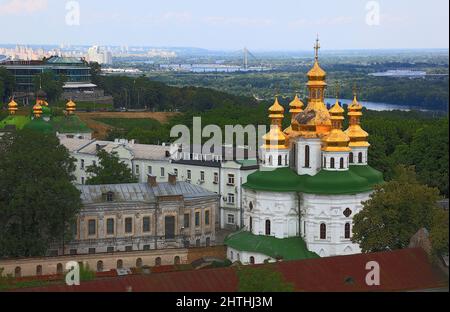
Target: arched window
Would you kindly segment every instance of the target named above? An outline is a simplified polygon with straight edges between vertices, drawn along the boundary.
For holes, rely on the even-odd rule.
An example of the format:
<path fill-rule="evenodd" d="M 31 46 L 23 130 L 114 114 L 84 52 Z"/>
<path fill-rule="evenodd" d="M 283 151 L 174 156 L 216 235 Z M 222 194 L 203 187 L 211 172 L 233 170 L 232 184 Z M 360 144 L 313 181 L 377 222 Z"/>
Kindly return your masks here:
<path fill-rule="evenodd" d="M 15 268 L 14 274 L 15 278 L 20 278 L 21 276 L 21 267 L 19 266 Z"/>
<path fill-rule="evenodd" d="M 288 155 L 285 155 L 285 165 L 288 165 Z"/>
<path fill-rule="evenodd" d="M 361 151 L 358 155 L 358 161 L 360 164 L 363 163 L 363 154 Z"/>
<path fill-rule="evenodd" d="M 352 165 L 354 162 L 354 155 L 352 151 L 349 155 L 349 161 Z"/>
<path fill-rule="evenodd" d="M 334 169 L 335 167 L 335 160 L 336 159 L 332 158 L 330 160 L 330 168 Z"/>
<path fill-rule="evenodd" d="M 265 234 L 267 235 L 271 235 L 271 222 L 270 220 L 266 220 L 265 225 Z"/>
<path fill-rule="evenodd" d="M 251 216 L 249 219 L 249 231 L 252 232 L 253 230 L 253 219 Z"/>
<path fill-rule="evenodd" d="M 230 260 L 233 261 L 234 259 L 234 254 L 232 250 L 230 253 Z"/>
<path fill-rule="evenodd" d="M 252 201 L 251 203 L 250 201 L 249 206 L 250 211 L 252 211 L 254 206 L 253 205 Z"/>
<path fill-rule="evenodd" d="M 350 223 L 346 223 L 345 226 L 345 239 L 350 239 L 351 237 L 351 227 Z"/>
<path fill-rule="evenodd" d="M 205 241 L 205 243 L 206 247 L 210 247 L 211 243 L 211 241 L 210 237 L 207 237 Z"/>
<path fill-rule="evenodd" d="M 136 261 L 136 268 L 141 268 L 143 264 L 143 262 L 142 258 L 137 258 Z"/>
<path fill-rule="evenodd" d="M 157 257 L 155 260 L 155 266 L 161 266 L 162 261 L 160 257 Z"/>
<path fill-rule="evenodd" d="M 327 235 L 327 231 L 326 224 L 322 223 L 320 226 L 320 239 L 325 240 Z"/>
<path fill-rule="evenodd" d="M 327 166 L 327 159 L 325 156 L 323 159 L 323 168 L 326 168 Z"/>
<path fill-rule="evenodd" d="M 36 274 L 37 276 L 41 276 L 42 274 L 42 265 L 38 265 L 36 268 Z"/>
<path fill-rule="evenodd" d="M 278 166 L 282 166 L 283 165 L 282 162 L 282 157 L 280 154 L 278 157 Z"/>
<path fill-rule="evenodd" d="M 174 264 L 177 265 L 178 265 L 182 262 L 181 261 L 179 256 L 175 256 L 174 260 Z"/>
<path fill-rule="evenodd" d="M 102 262 L 101 260 L 97 262 L 97 272 L 103 272 L 104 269 L 104 265 L 103 260 Z"/>
<path fill-rule="evenodd" d="M 252 255 L 249 259 L 250 264 L 253 264 L 251 265 L 255 264 L 255 259 Z"/>
<path fill-rule="evenodd" d="M 307 144 L 305 147 L 305 168 L 309 168 L 310 166 L 310 148 Z"/>
<path fill-rule="evenodd" d="M 63 274 L 63 267 L 62 263 L 58 263 L 57 266 L 57 273 L 58 275 Z"/>
<path fill-rule="evenodd" d="M 340 158 L 340 169 L 344 169 L 344 158 Z"/>
<path fill-rule="evenodd" d="M 119 261 L 118 259 L 116 265 L 117 269 L 122 269 L 123 267 L 123 262 L 120 258 Z"/>

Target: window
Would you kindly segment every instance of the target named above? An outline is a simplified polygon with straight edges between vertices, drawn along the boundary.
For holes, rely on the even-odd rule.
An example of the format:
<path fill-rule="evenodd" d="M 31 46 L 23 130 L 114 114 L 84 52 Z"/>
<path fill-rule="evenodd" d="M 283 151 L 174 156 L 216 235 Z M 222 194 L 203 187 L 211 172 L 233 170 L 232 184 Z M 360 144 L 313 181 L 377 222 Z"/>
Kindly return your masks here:
<path fill-rule="evenodd" d="M 139 165 L 135 165 L 135 174 L 138 175 L 139 175 L 140 171 L 140 169 Z"/>
<path fill-rule="evenodd" d="M 206 210 L 205 213 L 205 225 L 209 225 L 210 223 L 210 211 Z"/>
<path fill-rule="evenodd" d="M 71 225 L 72 234 L 75 238 L 78 234 L 78 223 L 76 222 Z"/>
<path fill-rule="evenodd" d="M 191 180 L 192 178 L 192 174 L 191 170 L 187 170 L 187 180 Z"/>
<path fill-rule="evenodd" d="M 358 163 L 361 163 L 359 164 L 363 163 L 363 154 L 361 151 L 358 155 Z"/>
<path fill-rule="evenodd" d="M 152 173 L 152 166 L 148 166 L 148 174 L 151 175 Z"/>
<path fill-rule="evenodd" d="M 230 224 L 235 224 L 235 216 L 232 214 L 228 214 L 227 219 L 227 223 Z"/>
<path fill-rule="evenodd" d="M 150 245 L 144 245 L 143 248 L 144 251 L 149 251 L 150 249 Z"/>
<path fill-rule="evenodd" d="M 15 270 L 14 277 L 16 278 L 20 278 L 21 276 L 21 267 L 16 267 Z"/>
<path fill-rule="evenodd" d="M 200 226 L 200 212 L 195 212 L 195 226 L 198 227 Z"/>
<path fill-rule="evenodd" d="M 200 239 L 197 239 L 196 242 L 196 246 L 197 248 L 201 247 L 201 243 Z"/>
<path fill-rule="evenodd" d="M 133 229 L 132 222 L 132 218 L 130 217 L 125 219 L 125 233 L 129 234 L 132 233 Z"/>
<path fill-rule="evenodd" d="M 108 218 L 107 221 L 107 235 L 114 235 L 114 234 L 115 228 L 114 230 L 115 220 L 112 218 Z"/>
<path fill-rule="evenodd" d="M 81 184 L 84 185 L 85 183 L 85 178 L 83 177 L 81 177 Z"/>
<path fill-rule="evenodd" d="M 77 249 L 70 249 L 69 253 L 71 254 L 69 255 L 77 255 Z"/>
<path fill-rule="evenodd" d="M 162 261 L 160 257 L 157 257 L 155 260 L 155 266 L 161 266 Z"/>
<path fill-rule="evenodd" d="M 36 274 L 37 276 L 41 276 L 42 274 L 42 265 L 38 265 L 36 268 Z"/>
<path fill-rule="evenodd" d="M 232 250 L 230 253 L 230 259 L 233 260 L 234 256 L 234 254 Z"/>
<path fill-rule="evenodd" d="M 229 196 L 228 197 L 227 200 L 228 204 L 234 204 L 235 202 L 235 195 L 231 193 L 227 195 Z"/>
<path fill-rule="evenodd" d="M 150 217 L 143 217 L 143 225 L 142 230 L 145 234 L 146 233 L 150 232 Z"/>
<path fill-rule="evenodd" d="M 346 208 L 343 213 L 346 218 L 347 216 L 347 218 L 351 216 L 352 212 L 353 211 L 349 208 Z"/>
<path fill-rule="evenodd" d="M 131 246 L 126 246 L 125 249 L 126 252 L 130 252 L 133 251 L 133 247 Z"/>
<path fill-rule="evenodd" d="M 303 167 L 308 168 L 310 167 L 310 148 L 307 144 L 305 147 L 305 166 Z"/>
<path fill-rule="evenodd" d="M 109 202 L 113 202 L 114 198 L 114 193 L 112 192 L 108 192 L 106 195 L 106 201 Z"/>
<path fill-rule="evenodd" d="M 174 170 L 174 174 L 177 178 L 178 176 L 178 169 L 175 168 Z"/>
<path fill-rule="evenodd" d="M 249 259 L 250 264 L 253 264 L 251 265 L 255 264 L 255 259 L 252 255 Z"/>
<path fill-rule="evenodd" d="M 220 183 L 219 182 L 219 174 L 216 172 L 214 172 L 214 179 L 213 183 L 216 184 Z"/>
<path fill-rule="evenodd" d="M 181 262 L 181 260 L 179 256 L 175 256 L 174 259 L 174 265 L 179 265 Z"/>
<path fill-rule="evenodd" d="M 320 239 L 325 240 L 327 235 L 327 231 L 326 224 L 322 223 L 320 226 Z"/>
<path fill-rule="evenodd" d="M 250 201 L 249 206 L 250 211 L 252 211 L 254 207 L 252 201 L 251 203 Z"/>
<path fill-rule="evenodd" d="M 116 268 L 118 269 L 122 269 L 123 267 L 123 262 L 120 258 L 118 261 L 117 259 Z"/>
<path fill-rule="evenodd" d="M 335 160 L 336 159 L 332 158 L 330 160 L 330 168 L 334 169 L 335 167 Z"/>
<path fill-rule="evenodd" d="M 235 185 L 235 178 L 234 174 L 229 174 L 228 177 L 228 185 L 233 186 Z"/>
<path fill-rule="evenodd" d="M 205 181 L 205 173 L 206 172 L 202 171 L 200 173 L 200 181 L 203 182 Z"/>
<path fill-rule="evenodd" d="M 96 220 L 92 219 L 90 220 L 88 220 L 88 235 L 91 236 L 97 235 L 96 234 Z"/>
<path fill-rule="evenodd" d="M 161 173 L 161 177 L 164 177 L 165 175 L 165 168 L 161 168 L 161 172 L 159 173 Z"/>
<path fill-rule="evenodd" d="M 271 235 L 271 222 L 270 220 L 266 220 L 265 225 L 265 235 Z"/>
<path fill-rule="evenodd" d="M 253 219 L 251 216 L 249 219 L 249 231 L 252 232 L 253 228 Z"/>
<path fill-rule="evenodd" d="M 81 165 L 80 165 L 82 170 L 84 170 L 85 166 L 85 160 L 83 159 L 81 159 Z"/>
<path fill-rule="evenodd" d="M 97 164 L 95 160 L 93 160 L 92 163 L 93 166 L 95 167 Z"/>
<path fill-rule="evenodd" d="M 210 247 L 211 243 L 211 241 L 210 237 L 207 237 L 206 240 L 206 247 Z"/>
<path fill-rule="evenodd" d="M 114 247 L 107 247 L 107 253 L 113 253 L 114 251 Z"/>
<path fill-rule="evenodd" d="M 97 272 L 103 272 L 104 267 L 103 260 L 102 262 L 101 260 L 97 262 Z"/>
<path fill-rule="evenodd" d="M 354 155 L 352 151 L 349 155 L 349 161 L 352 165 L 354 162 Z"/>
<path fill-rule="evenodd" d="M 268 162 L 271 167 L 273 164 L 273 157 L 271 156 L 269 156 Z"/>
<path fill-rule="evenodd" d="M 326 168 L 327 166 L 327 159 L 328 158 L 324 157 L 323 162 L 323 167 Z"/>
<path fill-rule="evenodd" d="M 91 254 L 95 254 L 96 252 L 96 248 L 89 248 L 88 253 Z"/>
<path fill-rule="evenodd" d="M 278 157 L 278 166 L 282 166 L 282 157 L 280 154 Z"/>
<path fill-rule="evenodd" d="M 184 215 L 184 228 L 189 228 L 190 226 L 190 215 L 191 214 L 187 213 L 185 214 Z"/>
<path fill-rule="evenodd" d="M 141 268 L 143 264 L 142 258 L 137 258 L 136 261 L 136 268 Z"/>
<path fill-rule="evenodd" d="M 346 223 L 345 226 L 345 239 L 350 239 L 351 237 L 351 227 L 350 223 Z"/>
<path fill-rule="evenodd" d="M 340 169 L 344 169 L 344 158 L 341 158 L 340 161 Z"/>

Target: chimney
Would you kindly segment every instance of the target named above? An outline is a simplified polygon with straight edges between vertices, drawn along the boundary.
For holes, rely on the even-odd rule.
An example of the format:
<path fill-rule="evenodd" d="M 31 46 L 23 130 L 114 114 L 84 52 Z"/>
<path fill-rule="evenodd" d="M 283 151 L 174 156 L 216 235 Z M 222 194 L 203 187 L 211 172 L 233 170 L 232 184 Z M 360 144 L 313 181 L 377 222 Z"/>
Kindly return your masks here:
<path fill-rule="evenodd" d="M 177 177 L 176 175 L 171 173 L 170 175 L 169 173 L 169 177 L 168 179 L 170 180 L 168 180 L 171 185 L 176 185 L 177 181 Z"/>
<path fill-rule="evenodd" d="M 149 173 L 148 177 L 148 181 L 147 179 L 149 185 L 152 187 L 156 187 L 157 185 L 157 183 L 156 176 L 150 175 Z"/>

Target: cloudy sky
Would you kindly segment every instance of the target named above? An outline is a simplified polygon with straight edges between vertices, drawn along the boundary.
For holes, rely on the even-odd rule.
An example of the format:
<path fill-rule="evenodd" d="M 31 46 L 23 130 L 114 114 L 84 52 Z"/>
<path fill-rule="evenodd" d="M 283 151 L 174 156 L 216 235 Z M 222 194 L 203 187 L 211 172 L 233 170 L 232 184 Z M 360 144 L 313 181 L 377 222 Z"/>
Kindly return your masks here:
<path fill-rule="evenodd" d="M 324 49 L 449 48 L 449 0 L 380 0 L 376 1 L 358 0 L 167 0 L 0 0 L 0 23 L 1 29 L 0 44 L 77 44 L 171 46 L 185 46 L 218 49 L 235 50 L 245 46 L 252 50 L 303 50 L 310 49 L 318 32 Z"/>

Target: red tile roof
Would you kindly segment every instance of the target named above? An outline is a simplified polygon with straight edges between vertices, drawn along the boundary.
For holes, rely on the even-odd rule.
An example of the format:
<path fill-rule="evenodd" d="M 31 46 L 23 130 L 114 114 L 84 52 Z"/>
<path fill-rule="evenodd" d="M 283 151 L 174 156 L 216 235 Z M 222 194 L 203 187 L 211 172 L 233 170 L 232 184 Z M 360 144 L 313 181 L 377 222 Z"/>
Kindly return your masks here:
<path fill-rule="evenodd" d="M 431 289 L 445 287 L 448 282 L 444 275 L 433 268 L 429 261 L 426 253 L 421 249 L 405 249 L 389 252 L 365 254 L 284 262 L 268 266 L 282 273 L 286 281 L 294 284 L 296 291 L 398 291 Z M 106 292 L 121 292 L 130 291 L 137 292 L 234 292 L 238 290 L 238 279 L 235 268 L 219 268 L 202 270 L 173 272 L 112 278 L 82 283 L 80 286 L 69 287 L 64 285 L 51 286 L 25 290 L 30 291 Z M 366 286 L 365 279 L 367 273 L 366 264 L 371 261 L 378 261 L 381 271 L 381 286 Z"/>

